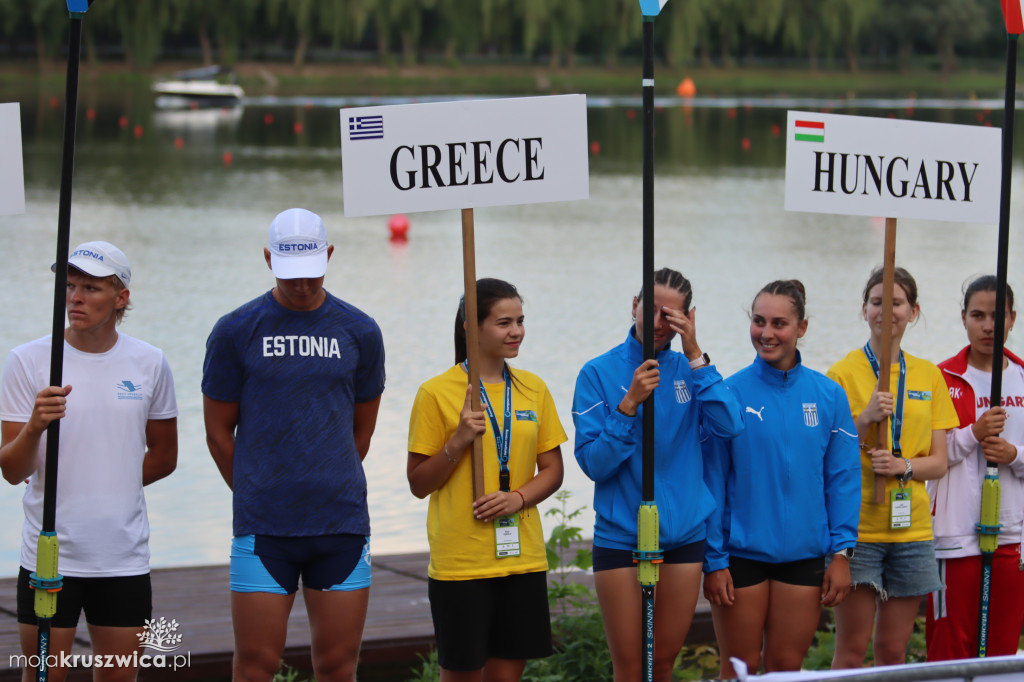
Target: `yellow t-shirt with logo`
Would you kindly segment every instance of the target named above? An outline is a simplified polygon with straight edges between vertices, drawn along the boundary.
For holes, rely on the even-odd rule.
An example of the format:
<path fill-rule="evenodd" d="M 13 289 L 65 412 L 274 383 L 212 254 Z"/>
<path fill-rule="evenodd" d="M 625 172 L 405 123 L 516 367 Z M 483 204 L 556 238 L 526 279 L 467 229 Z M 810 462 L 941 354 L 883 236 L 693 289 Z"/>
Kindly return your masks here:
<path fill-rule="evenodd" d="M 933 430 L 947 430 L 959 426 L 959 421 L 940 370 L 934 364 L 903 352 L 907 368 L 903 426 L 900 442 L 903 458 L 910 459 L 929 455 Z M 933 536 L 929 497 L 924 482 L 913 480 L 905 484 L 911 491 L 911 524 L 909 528 L 890 529 L 891 492 L 900 487 L 896 477 L 886 477 L 885 503 L 874 503 L 874 475 L 866 449 L 861 448 L 862 491 L 858 540 L 862 542 L 905 542 L 931 540 Z M 854 420 L 865 409 L 876 386 L 877 380 L 863 349 L 856 349 L 834 364 L 826 374 L 846 390 Z M 897 361 L 891 365 L 890 392 L 897 398 L 900 365 Z M 874 447 L 876 425 L 867 444 Z M 891 446 L 891 429 L 887 442 Z"/>
<path fill-rule="evenodd" d="M 451 477 L 429 497 L 427 528 L 430 550 L 429 577 L 439 580 L 465 580 L 497 577 L 548 570 L 540 512 L 533 506 L 520 516 L 520 556 L 497 559 L 494 523 L 477 521 L 473 515 L 471 447 L 462 453 Z M 531 372 L 513 369 L 511 443 L 509 460 L 510 489 L 515 490 L 530 481 L 536 473 L 537 455 L 553 449 L 567 440 L 550 393 L 542 380 Z M 411 414 L 408 451 L 436 457 L 456 430 L 466 394 L 467 376 L 461 365 L 456 365 L 444 373 L 425 382 L 418 391 Z M 492 426 L 487 418 L 483 442 L 484 486 L 486 494 L 499 490 L 499 466 Z M 504 383 L 484 384 L 500 429 L 503 423 L 504 403 Z"/>

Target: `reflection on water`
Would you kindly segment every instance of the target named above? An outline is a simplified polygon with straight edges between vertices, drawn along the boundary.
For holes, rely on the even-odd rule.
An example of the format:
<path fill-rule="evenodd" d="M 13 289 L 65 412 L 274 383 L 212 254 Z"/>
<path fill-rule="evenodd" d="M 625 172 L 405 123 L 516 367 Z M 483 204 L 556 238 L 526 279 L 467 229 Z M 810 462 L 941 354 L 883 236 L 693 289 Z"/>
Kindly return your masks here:
<path fill-rule="evenodd" d="M 329 290 L 372 314 L 382 326 L 387 350 L 388 383 L 367 464 L 375 552 L 425 550 L 425 502 L 413 498 L 404 479 L 408 414 L 417 386 L 452 362 L 451 327 L 462 285 L 460 216 L 456 211 L 412 215 L 409 242 L 389 243 L 385 218 L 342 218 L 338 111 L 313 105 L 253 105 L 227 112 L 212 110 L 154 115 L 151 99 L 125 94 L 91 99 L 84 86 L 80 124 L 71 241 L 107 238 L 124 248 L 134 264 L 133 303 L 123 330 L 164 348 L 174 370 L 179 400 L 180 455 L 178 472 L 148 489 L 154 566 L 225 562 L 230 534 L 230 496 L 205 448 L 199 387 L 205 339 L 216 318 L 273 286 L 261 254 L 269 221 L 282 208 L 302 205 L 323 215 L 336 250 L 325 283 Z M 681 269 L 693 281 L 699 342 L 726 375 L 752 360 L 746 312 L 753 294 L 770 279 L 798 277 L 807 285 L 810 327 L 802 347 L 806 364 L 821 370 L 867 337 L 858 295 L 869 270 L 881 261 L 883 222 L 864 218 L 784 212 L 783 178 L 785 110 L 736 107 L 718 108 L 665 107 L 657 112 L 656 263 Z M 477 209 L 477 274 L 511 279 L 524 295 L 528 335 L 516 365 L 535 371 L 548 382 L 571 440 L 570 404 L 576 373 L 585 361 L 621 341 L 640 280 L 640 109 L 626 106 L 590 110 L 591 200 L 583 202 Z M 15 345 L 48 333 L 59 176 L 61 107 L 23 99 L 27 215 L 0 218 L 0 234 L 8 266 L 0 271 L 0 357 Z M 919 278 L 923 318 L 904 339 L 907 351 L 939 361 L 966 342 L 957 309 L 962 281 L 974 274 L 994 270 L 996 228 L 905 220 L 898 225 L 897 260 Z M 9 487 L 0 493 L 0 575 L 14 574 L 20 535 L 20 491 Z M 918 119 L 999 125 L 999 112 L 915 110 Z M 593 488 L 572 459 L 571 442 L 563 451 L 573 503 L 589 505 Z M 1021 248 L 1011 237 L 1011 284 L 1022 266 Z"/>

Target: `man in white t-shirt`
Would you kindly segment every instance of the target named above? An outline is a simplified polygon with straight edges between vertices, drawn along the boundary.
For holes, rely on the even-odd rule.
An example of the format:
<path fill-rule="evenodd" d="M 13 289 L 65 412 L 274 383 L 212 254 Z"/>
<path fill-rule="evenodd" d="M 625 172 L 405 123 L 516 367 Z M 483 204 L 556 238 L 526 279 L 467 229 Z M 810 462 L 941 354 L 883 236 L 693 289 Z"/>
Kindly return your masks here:
<path fill-rule="evenodd" d="M 161 350 L 115 330 L 129 306 L 131 269 L 124 252 L 107 242 L 97 241 L 80 244 L 69 257 L 66 307 L 68 322 L 64 335 L 63 387 L 48 385 L 51 339 L 49 335 L 13 349 L 5 365 L 0 393 L 0 466 L 4 479 L 16 486 L 27 480 L 23 503 L 25 515 L 18 587 L 18 620 L 22 652 L 32 658 L 37 652 L 37 632 L 29 574 L 36 569 L 36 547 L 42 524 L 47 425 L 61 418 L 55 523 L 59 544 L 58 570 L 64 577 L 51 627 L 50 652 L 59 663 L 61 653 L 71 651 L 80 614 L 84 611 L 94 654 L 129 656 L 140 648 L 140 635 L 152 609 L 148 547 L 149 529 L 143 486 L 171 474 L 177 462 L 177 410 L 171 371 Z M 94 679 L 104 682 L 134 681 L 138 670 L 130 667 L 94 667 Z M 63 682 L 68 671 L 58 665 L 49 669 L 49 680 Z M 35 676 L 32 668 L 24 668 L 23 681 L 28 682 Z"/>

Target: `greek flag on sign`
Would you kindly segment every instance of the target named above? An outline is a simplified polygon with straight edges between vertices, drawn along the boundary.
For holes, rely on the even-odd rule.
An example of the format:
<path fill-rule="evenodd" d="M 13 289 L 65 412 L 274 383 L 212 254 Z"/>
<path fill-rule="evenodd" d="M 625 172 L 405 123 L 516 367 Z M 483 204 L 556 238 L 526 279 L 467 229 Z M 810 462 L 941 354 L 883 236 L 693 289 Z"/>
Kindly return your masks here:
<path fill-rule="evenodd" d="M 383 115 L 374 115 L 370 116 L 354 116 L 349 119 L 349 136 L 351 141 L 359 140 L 378 139 L 383 139 L 384 135 L 383 119 Z"/>
<path fill-rule="evenodd" d="M 682 404 L 687 402 L 691 399 L 691 395 L 687 386 L 685 380 L 675 380 L 674 384 L 676 399 L 678 403 Z"/>
<path fill-rule="evenodd" d="M 805 425 L 809 427 L 814 427 L 818 425 L 818 416 L 816 403 L 803 403 L 803 416 Z"/>

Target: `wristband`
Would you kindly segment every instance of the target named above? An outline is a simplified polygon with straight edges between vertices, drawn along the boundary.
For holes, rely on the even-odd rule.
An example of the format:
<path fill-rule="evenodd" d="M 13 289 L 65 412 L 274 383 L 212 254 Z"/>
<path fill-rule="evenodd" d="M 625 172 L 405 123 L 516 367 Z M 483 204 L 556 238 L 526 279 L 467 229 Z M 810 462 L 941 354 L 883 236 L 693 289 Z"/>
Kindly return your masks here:
<path fill-rule="evenodd" d="M 702 353 L 699 357 L 689 361 L 689 367 L 693 370 L 712 364 L 707 353 Z"/>
<path fill-rule="evenodd" d="M 517 490 L 512 491 L 520 496 L 522 500 L 522 506 L 521 510 L 526 508 L 527 504 L 526 503 L 525 497 L 521 491 L 517 489 Z"/>

